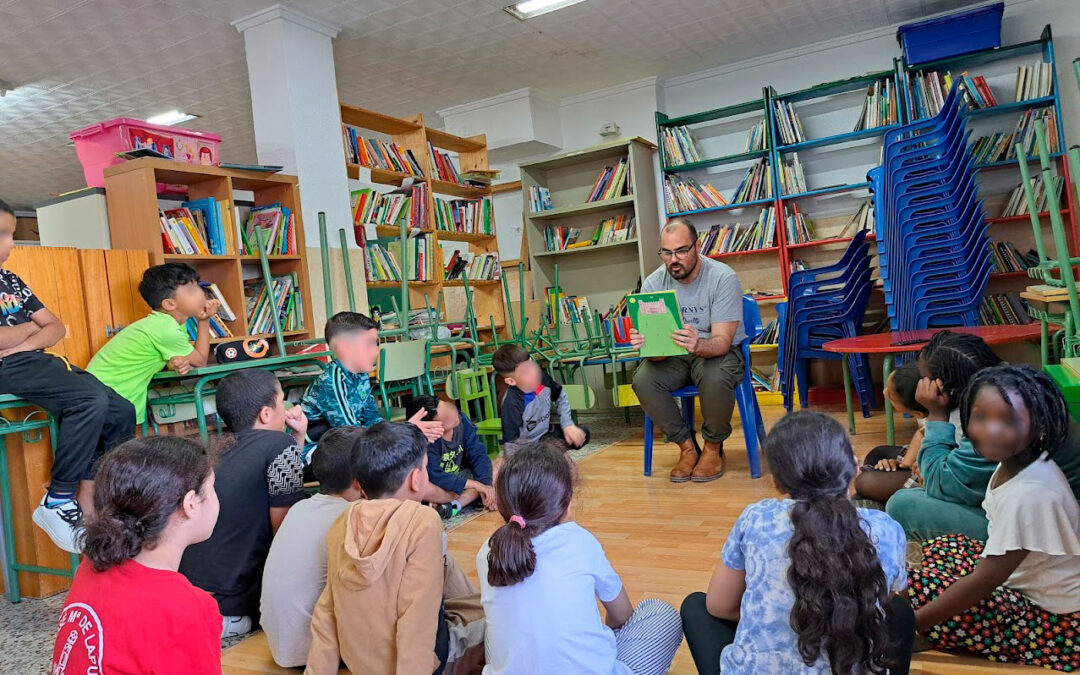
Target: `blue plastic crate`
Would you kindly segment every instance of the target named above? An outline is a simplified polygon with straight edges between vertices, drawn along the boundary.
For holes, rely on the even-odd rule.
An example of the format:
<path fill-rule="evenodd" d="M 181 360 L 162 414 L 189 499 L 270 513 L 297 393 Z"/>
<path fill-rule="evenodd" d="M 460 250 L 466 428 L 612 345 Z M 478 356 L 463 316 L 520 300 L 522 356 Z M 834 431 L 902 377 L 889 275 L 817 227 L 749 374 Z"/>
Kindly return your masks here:
<path fill-rule="evenodd" d="M 1001 26 L 1005 3 L 1001 2 L 976 9 L 901 26 L 897 32 L 897 38 L 902 47 L 905 61 L 908 65 L 914 65 L 997 47 L 1001 45 Z"/>

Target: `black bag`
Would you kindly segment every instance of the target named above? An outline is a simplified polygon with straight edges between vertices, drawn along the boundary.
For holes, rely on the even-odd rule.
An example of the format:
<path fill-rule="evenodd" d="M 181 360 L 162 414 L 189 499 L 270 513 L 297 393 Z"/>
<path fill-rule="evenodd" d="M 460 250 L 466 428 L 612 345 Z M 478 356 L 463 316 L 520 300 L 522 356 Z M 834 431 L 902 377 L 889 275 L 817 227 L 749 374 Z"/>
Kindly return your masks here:
<path fill-rule="evenodd" d="M 219 364 L 261 359 L 267 357 L 271 351 L 267 340 L 260 338 L 248 338 L 250 339 L 239 340 L 218 344 L 214 350 L 215 359 Z"/>

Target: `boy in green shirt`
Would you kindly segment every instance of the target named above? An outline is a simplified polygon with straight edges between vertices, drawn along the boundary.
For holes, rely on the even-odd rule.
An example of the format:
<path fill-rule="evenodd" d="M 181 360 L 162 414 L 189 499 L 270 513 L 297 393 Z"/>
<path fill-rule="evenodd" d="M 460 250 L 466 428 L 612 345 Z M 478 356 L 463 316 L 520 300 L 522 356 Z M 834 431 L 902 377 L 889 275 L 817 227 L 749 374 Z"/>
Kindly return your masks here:
<path fill-rule="evenodd" d="M 218 312 L 218 300 L 208 299 L 200 284 L 198 272 L 187 263 L 167 263 L 147 269 L 139 285 L 139 293 L 152 309 L 151 314 L 129 325 L 111 339 L 97 352 L 88 365 L 87 370 L 133 404 L 136 414 L 136 424 L 142 424 L 146 418 L 147 388 L 152 377 L 164 367 L 184 375 L 192 368 L 206 365 L 209 355 L 209 317 Z M 186 322 L 192 316 L 198 321 L 197 338 L 193 347 L 185 327 Z"/>

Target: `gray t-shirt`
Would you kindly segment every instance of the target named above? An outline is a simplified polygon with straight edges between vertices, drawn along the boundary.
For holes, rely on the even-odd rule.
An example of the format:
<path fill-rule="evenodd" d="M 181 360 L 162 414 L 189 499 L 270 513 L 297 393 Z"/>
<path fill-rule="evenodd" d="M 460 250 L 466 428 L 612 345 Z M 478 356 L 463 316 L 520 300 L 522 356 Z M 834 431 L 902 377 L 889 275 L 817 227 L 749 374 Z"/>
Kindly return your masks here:
<path fill-rule="evenodd" d="M 716 323 L 738 322 L 732 345 L 738 345 L 747 337 L 742 321 L 742 286 L 735 272 L 724 263 L 702 256 L 698 261 L 702 268 L 692 283 L 681 283 L 670 276 L 665 266 L 661 266 L 648 276 L 642 284 L 642 292 L 652 292 L 668 290 L 676 290 L 680 305 L 683 323 L 697 328 L 701 339 L 711 338 L 711 324 Z"/>

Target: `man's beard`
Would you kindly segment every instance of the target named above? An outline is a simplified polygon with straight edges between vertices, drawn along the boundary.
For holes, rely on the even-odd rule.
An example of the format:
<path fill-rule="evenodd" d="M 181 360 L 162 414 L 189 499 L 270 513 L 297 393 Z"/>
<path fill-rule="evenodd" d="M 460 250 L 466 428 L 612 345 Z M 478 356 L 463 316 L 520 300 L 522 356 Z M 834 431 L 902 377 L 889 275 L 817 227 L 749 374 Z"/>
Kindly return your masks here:
<path fill-rule="evenodd" d="M 679 263 L 680 267 L 679 271 L 674 271 L 671 266 L 668 266 L 669 275 L 676 280 L 680 280 L 690 276 L 696 268 L 698 261 L 695 259 L 692 266 L 688 266 L 686 261 Z"/>

